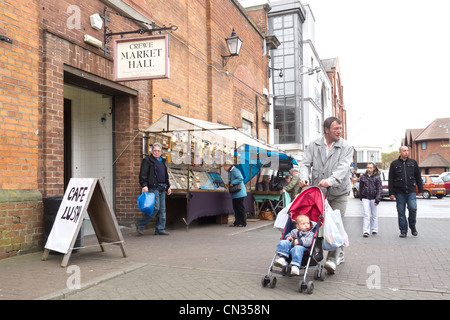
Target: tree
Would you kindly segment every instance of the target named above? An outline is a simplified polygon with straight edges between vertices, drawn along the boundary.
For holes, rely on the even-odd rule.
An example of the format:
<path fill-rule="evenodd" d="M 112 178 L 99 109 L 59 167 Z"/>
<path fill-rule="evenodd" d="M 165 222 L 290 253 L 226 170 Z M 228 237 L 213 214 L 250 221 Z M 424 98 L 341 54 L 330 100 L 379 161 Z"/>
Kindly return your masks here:
<path fill-rule="evenodd" d="M 398 158 L 398 151 L 393 151 L 395 152 L 386 153 L 382 153 L 382 166 L 384 170 L 388 170 L 390 166 L 391 163 Z"/>

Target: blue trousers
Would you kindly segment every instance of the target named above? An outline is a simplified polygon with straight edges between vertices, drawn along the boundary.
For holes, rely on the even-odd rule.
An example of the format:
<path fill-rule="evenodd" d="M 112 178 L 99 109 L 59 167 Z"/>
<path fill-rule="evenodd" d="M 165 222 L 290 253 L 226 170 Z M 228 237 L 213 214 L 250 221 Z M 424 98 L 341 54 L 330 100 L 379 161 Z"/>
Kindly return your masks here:
<path fill-rule="evenodd" d="M 295 245 L 295 246 L 291 248 L 291 242 L 287 240 L 280 240 L 277 246 L 277 254 L 281 255 L 288 258 L 290 253 L 291 257 L 292 255 L 291 265 L 295 265 L 299 267 L 301 266 L 301 264 L 304 252 L 305 252 L 306 248 L 300 245 Z"/>
<path fill-rule="evenodd" d="M 152 216 L 145 215 L 135 223 L 139 229 L 144 229 L 148 223 L 150 223 L 156 215 L 155 232 L 161 232 L 165 231 L 166 219 L 166 195 L 165 191 L 160 191 L 157 189 L 151 189 L 148 191 L 155 194 L 155 198 L 154 211 Z"/>
<path fill-rule="evenodd" d="M 395 195 L 397 208 L 399 229 L 401 233 L 407 233 L 408 229 L 408 223 L 410 228 L 415 228 L 416 222 L 417 209 L 416 194 L 414 193 L 396 193 Z M 408 220 L 406 217 L 406 205 L 409 212 Z"/>

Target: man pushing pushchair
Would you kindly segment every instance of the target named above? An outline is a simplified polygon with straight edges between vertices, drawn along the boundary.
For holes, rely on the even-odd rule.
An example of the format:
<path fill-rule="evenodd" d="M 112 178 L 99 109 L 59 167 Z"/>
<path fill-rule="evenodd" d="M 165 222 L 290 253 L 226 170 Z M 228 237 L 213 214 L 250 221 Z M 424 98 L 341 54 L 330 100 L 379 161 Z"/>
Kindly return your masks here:
<path fill-rule="evenodd" d="M 339 210 L 343 218 L 346 210 L 349 192 L 351 191 L 350 172 L 350 165 L 353 159 L 354 148 L 341 137 L 343 130 L 342 121 L 334 117 L 329 117 L 324 122 L 324 136 L 317 139 L 309 144 L 305 151 L 304 157 L 300 165 L 300 179 L 299 186 L 302 188 L 309 185 L 317 186 L 323 188 L 322 190 L 329 189 L 328 202 L 333 210 Z M 334 274 L 337 266 L 344 261 L 344 253 L 343 248 L 338 248 L 333 251 L 329 251 L 324 267 L 330 274 Z"/>

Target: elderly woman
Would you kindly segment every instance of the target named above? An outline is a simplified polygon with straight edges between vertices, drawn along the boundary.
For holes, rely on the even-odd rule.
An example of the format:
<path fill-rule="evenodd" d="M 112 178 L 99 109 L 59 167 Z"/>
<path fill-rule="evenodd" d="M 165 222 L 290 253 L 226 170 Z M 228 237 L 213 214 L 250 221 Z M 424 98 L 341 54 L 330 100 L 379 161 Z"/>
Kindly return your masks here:
<path fill-rule="evenodd" d="M 233 164 L 230 160 L 227 160 L 223 166 L 224 170 L 228 172 L 228 177 L 229 189 L 232 200 L 235 217 L 235 222 L 229 227 L 245 227 L 247 223 L 246 222 L 246 215 L 244 203 L 244 199 L 247 194 L 243 180 L 244 179 L 240 171 Z M 232 188 L 239 185 L 238 190 L 234 191 Z"/>

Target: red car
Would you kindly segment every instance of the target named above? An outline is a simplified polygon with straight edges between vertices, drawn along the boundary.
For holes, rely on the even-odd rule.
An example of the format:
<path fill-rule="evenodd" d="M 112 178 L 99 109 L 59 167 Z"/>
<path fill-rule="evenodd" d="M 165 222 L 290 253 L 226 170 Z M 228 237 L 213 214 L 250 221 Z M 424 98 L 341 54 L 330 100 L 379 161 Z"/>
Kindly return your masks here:
<path fill-rule="evenodd" d="M 446 194 L 446 192 L 443 180 L 437 175 L 422 175 L 422 180 L 424 192 L 423 193 L 423 198 L 428 199 L 432 198 L 430 197 L 435 195 L 438 199 L 442 199 Z M 416 187 L 416 193 L 418 190 L 417 185 Z"/>
<path fill-rule="evenodd" d="M 441 178 L 444 182 L 445 187 L 447 196 L 449 193 L 450 195 L 450 172 L 447 172 L 445 173 L 440 176 Z"/>

